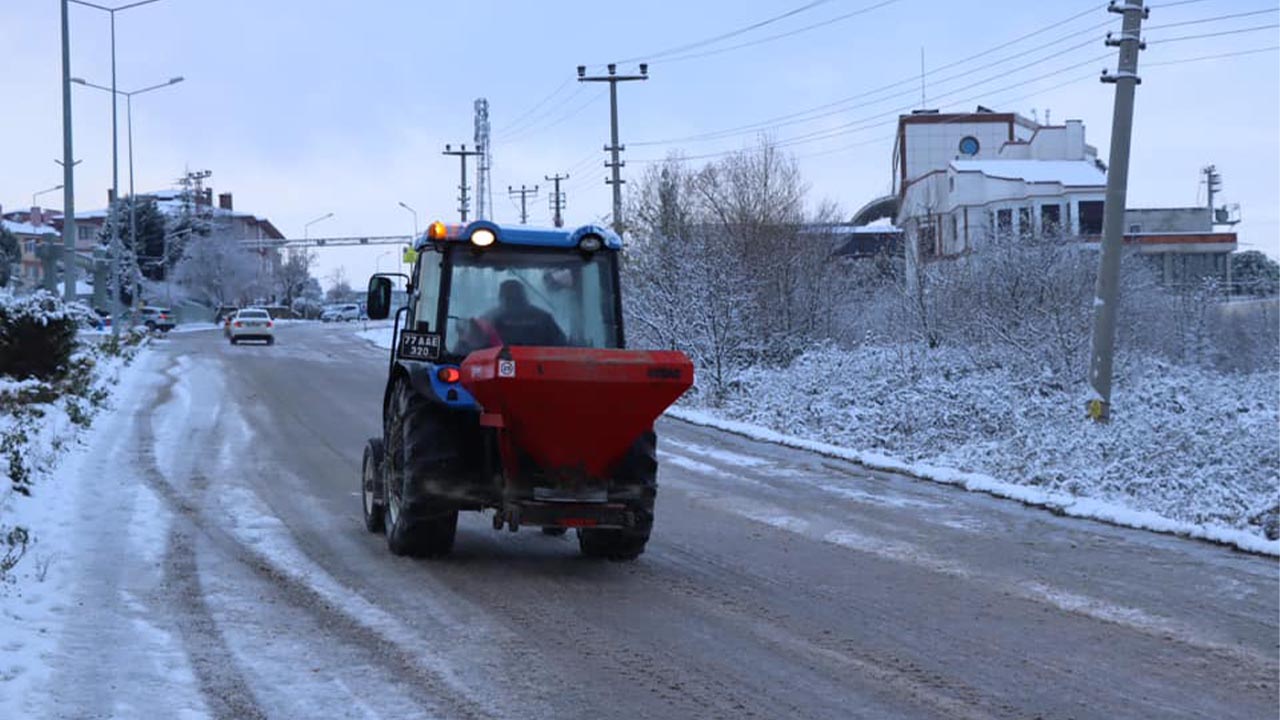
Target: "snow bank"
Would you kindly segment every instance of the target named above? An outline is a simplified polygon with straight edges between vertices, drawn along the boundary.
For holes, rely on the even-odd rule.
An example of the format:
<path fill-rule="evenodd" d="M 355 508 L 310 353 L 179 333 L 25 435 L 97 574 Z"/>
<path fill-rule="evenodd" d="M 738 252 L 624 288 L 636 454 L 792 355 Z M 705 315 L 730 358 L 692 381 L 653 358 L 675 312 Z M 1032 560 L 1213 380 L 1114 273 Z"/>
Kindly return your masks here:
<path fill-rule="evenodd" d="M 1249 551 L 1280 556 L 1280 404 L 1277 392 L 1278 373 L 1223 374 L 1147 360 L 1126 363 L 1118 370 L 1111 423 L 1100 426 L 1084 419 L 1084 388 L 1063 388 L 1047 377 L 1020 377 L 1001 367 L 980 367 L 961 352 L 869 347 L 851 351 L 823 348 L 802 355 L 786 370 L 755 369 L 740 375 L 723 407 L 713 409 L 672 408 L 670 416 L 740 434 L 1016 500 L 1076 516 L 1225 543 Z"/>
<path fill-rule="evenodd" d="M 389 325 L 386 326 L 368 329 L 357 332 L 356 336 L 371 343 L 378 348 L 390 349 L 393 339 L 393 327 Z"/>
<path fill-rule="evenodd" d="M 60 458 L 81 436 L 96 414 L 106 406 L 111 392 L 118 385 L 123 368 L 129 364 L 138 351 L 138 347 L 125 345 L 118 350 L 108 350 L 115 345 L 101 345 L 95 342 L 80 342 L 71 358 L 69 375 L 54 381 L 21 380 L 0 376 L 0 594 L 5 591 L 4 583 L 25 552 L 36 542 L 36 529 L 28 521 L 36 503 L 30 499 L 43 491 L 42 484 L 57 468 Z"/>

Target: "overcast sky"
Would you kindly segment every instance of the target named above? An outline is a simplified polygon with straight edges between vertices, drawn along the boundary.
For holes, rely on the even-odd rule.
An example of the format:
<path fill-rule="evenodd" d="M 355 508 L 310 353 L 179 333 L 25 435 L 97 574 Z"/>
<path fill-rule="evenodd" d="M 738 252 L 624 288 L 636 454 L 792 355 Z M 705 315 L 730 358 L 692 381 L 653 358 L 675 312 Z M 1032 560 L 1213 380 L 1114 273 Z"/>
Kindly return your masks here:
<path fill-rule="evenodd" d="M 929 75 L 925 102 L 944 111 L 972 110 L 975 105 L 1085 122 L 1087 141 L 1108 154 L 1113 89 L 1093 76 L 1116 63 L 1102 43 L 1103 23 L 1120 21 L 1097 1 L 953 0 L 727 0 L 616 2 L 589 0 L 515 1 L 163 0 L 117 14 L 118 84 L 125 91 L 184 76 L 185 83 L 134 98 L 135 179 L 139 192 L 169 187 L 187 170 L 211 170 L 214 192 L 234 192 L 236 208 L 268 217 L 289 237 L 301 236 L 305 222 L 332 211 L 334 217 L 311 227 L 312 236 L 408 234 L 414 220 L 397 202 L 416 207 L 421 227 L 433 218 L 456 220 L 458 162 L 439 155 L 445 144 L 472 143 L 472 101 L 488 97 L 494 131 L 494 200 L 500 222 L 519 217 L 506 186 L 539 184 L 543 191 L 531 204 L 531 222 L 549 223 L 545 175 L 568 171 L 568 222 L 597 220 L 610 211 L 601 149 L 608 139 L 607 86 L 574 83 L 575 65 L 650 57 L 650 81 L 620 85 L 621 131 L 630 176 L 673 149 L 694 157 L 754 143 L 753 131 L 715 139 L 645 144 L 750 125 L 857 96 L 826 116 L 769 130 L 778 142 L 859 122 L 851 132 L 791 146 L 812 189 L 811 202 L 831 199 L 849 213 L 889 189 L 894 118 L 904 107 L 918 106 L 921 47 L 928 72 L 1034 33 L 1028 39 Z M 1242 205 L 1241 244 L 1280 257 L 1280 74 L 1274 0 L 1167 0 L 1153 5 L 1138 89 L 1129 206 L 1190 206 L 1204 201 L 1199 169 L 1214 162 L 1225 179 L 1224 201 Z M 0 203 L 7 209 L 29 205 L 33 192 L 61 183 L 61 121 L 59 15 L 57 0 L 0 0 Z M 102 208 L 111 179 L 110 110 L 108 94 L 76 86 L 74 102 L 77 208 Z M 110 82 L 109 23 L 103 11 L 71 6 L 72 74 L 103 85 Z M 323 275 L 341 265 L 358 285 L 387 248 L 322 251 Z M 666 53 L 808 5 L 812 7 L 754 30 L 682 52 Z M 121 106 L 121 187 L 126 186 L 123 102 Z M 1176 64 L 1168 62 L 1256 50 L 1263 52 Z M 61 195 L 42 196 L 42 205 L 61 207 Z M 1185 36 L 1258 29 L 1190 40 Z"/>

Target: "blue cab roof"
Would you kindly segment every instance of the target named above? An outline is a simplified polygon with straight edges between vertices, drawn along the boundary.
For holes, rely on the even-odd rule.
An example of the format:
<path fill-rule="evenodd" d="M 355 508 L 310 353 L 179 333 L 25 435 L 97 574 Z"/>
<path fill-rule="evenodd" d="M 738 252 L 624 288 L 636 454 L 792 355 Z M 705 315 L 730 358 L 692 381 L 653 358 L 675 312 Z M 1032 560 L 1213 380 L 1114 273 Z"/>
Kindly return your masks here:
<path fill-rule="evenodd" d="M 590 224 L 575 228 L 551 228 L 522 225 L 502 225 L 486 220 L 477 220 L 466 225 L 456 224 L 444 224 L 445 236 L 443 240 L 432 240 L 427 233 L 416 239 L 414 244 L 415 250 L 420 250 L 433 242 L 468 242 L 475 230 L 482 228 L 492 231 L 496 237 L 496 244 L 545 247 L 570 249 L 577 247 L 582 238 L 588 235 L 600 236 L 604 247 L 614 250 L 621 250 L 622 242 L 618 235 L 611 230 L 602 226 Z"/>

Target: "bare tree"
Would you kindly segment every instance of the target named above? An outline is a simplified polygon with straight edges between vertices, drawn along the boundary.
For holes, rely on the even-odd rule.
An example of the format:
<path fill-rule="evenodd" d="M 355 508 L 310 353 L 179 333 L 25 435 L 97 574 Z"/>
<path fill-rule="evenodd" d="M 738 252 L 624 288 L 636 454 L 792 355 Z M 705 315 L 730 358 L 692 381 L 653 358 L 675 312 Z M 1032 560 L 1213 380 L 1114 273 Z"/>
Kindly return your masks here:
<path fill-rule="evenodd" d="M 285 261 L 281 263 L 276 276 L 278 289 L 283 298 L 283 305 L 291 307 L 295 299 L 300 297 L 312 279 L 311 271 L 316 258 L 315 254 L 304 249 L 290 251 Z"/>

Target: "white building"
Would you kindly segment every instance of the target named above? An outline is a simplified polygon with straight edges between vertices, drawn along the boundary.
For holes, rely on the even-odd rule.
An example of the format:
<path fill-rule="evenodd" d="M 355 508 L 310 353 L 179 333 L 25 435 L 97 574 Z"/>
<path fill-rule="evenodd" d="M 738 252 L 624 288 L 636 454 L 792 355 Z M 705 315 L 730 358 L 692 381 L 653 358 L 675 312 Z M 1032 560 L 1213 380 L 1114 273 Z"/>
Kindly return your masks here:
<path fill-rule="evenodd" d="M 893 158 L 896 207 L 895 224 L 904 229 L 909 257 L 923 261 L 964 255 L 991 237 L 1061 236 L 1096 243 L 1102 234 L 1106 173 L 1095 148 L 1086 143 L 1083 122 L 1069 119 L 1062 125 L 1040 124 L 1014 113 L 996 113 L 980 107 L 973 113 L 942 114 L 931 110 L 900 117 Z M 1179 282 L 1213 274 L 1229 273 L 1228 257 L 1237 248 L 1235 232 L 1214 232 L 1214 216 L 1208 207 L 1126 210 L 1125 241 L 1156 261 L 1166 281 Z"/>
<path fill-rule="evenodd" d="M 1095 149 L 1085 143 L 1083 123 L 1075 119 L 1058 126 L 1041 125 L 1012 113 L 979 112 L 968 114 L 917 114 L 900 117 L 895 159 L 895 181 L 899 202 L 896 223 L 918 242 L 921 258 L 957 256 L 969 251 L 996 232 L 1012 235 L 1055 233 L 1075 236 L 1100 234 L 1106 178 Z"/>

